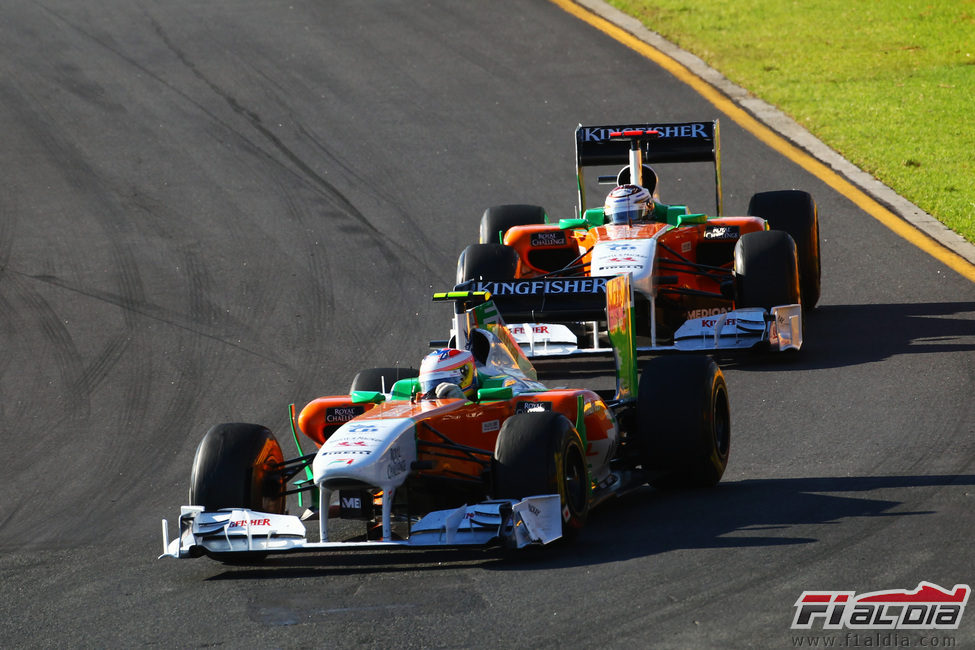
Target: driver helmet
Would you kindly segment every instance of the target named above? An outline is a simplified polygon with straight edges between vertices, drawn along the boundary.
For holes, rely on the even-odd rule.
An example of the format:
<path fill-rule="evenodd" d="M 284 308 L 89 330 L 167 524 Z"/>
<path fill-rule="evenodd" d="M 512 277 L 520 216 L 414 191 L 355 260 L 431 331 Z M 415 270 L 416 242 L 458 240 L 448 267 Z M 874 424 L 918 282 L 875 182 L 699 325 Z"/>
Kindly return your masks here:
<path fill-rule="evenodd" d="M 446 348 L 429 353 L 421 362 L 419 374 L 420 389 L 423 395 L 432 395 L 437 386 L 445 382 L 457 385 L 469 399 L 473 399 L 478 387 L 477 376 L 473 354 L 470 351 Z"/>
<path fill-rule="evenodd" d="M 604 213 L 607 222 L 618 225 L 625 225 L 633 222 L 644 221 L 648 219 L 653 206 L 651 194 L 646 188 L 631 184 L 625 184 L 614 188 L 607 196 L 604 207 Z"/>

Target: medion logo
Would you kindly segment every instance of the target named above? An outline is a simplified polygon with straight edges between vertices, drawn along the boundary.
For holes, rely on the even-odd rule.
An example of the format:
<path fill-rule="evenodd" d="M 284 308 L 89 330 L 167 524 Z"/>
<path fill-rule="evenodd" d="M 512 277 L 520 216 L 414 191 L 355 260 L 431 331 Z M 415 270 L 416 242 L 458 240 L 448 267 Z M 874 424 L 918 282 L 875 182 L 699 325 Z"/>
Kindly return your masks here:
<path fill-rule="evenodd" d="M 718 316 L 724 313 L 728 313 L 729 309 L 722 307 L 715 308 L 705 308 L 692 310 L 688 311 L 686 317 L 689 321 L 691 319 L 704 318 L 714 316 Z"/>
<path fill-rule="evenodd" d="M 592 294 L 605 293 L 606 278 L 579 278 L 581 279 L 520 281 L 508 282 L 475 282 L 473 291 L 487 291 L 494 295 L 524 295 L 585 293 Z"/>

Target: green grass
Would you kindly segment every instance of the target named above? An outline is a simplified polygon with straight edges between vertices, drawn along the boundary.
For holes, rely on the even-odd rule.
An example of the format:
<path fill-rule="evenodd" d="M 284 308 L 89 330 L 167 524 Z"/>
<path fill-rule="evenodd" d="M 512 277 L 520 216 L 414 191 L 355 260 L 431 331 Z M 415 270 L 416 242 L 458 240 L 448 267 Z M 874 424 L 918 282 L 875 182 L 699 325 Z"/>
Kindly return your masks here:
<path fill-rule="evenodd" d="M 975 34 L 975 0 L 724 0 L 607 0 L 610 4 L 638 18 L 649 28 L 696 55 L 737 84 L 779 108 L 849 160 L 968 239 L 975 243 Z"/>

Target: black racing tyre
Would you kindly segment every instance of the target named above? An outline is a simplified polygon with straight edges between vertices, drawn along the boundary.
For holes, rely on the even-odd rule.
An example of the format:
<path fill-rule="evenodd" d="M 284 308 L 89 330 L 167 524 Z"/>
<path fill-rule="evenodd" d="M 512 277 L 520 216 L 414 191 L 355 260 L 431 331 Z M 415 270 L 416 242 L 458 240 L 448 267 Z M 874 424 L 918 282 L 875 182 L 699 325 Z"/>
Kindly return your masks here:
<path fill-rule="evenodd" d="M 507 230 L 515 226 L 541 224 L 546 223 L 546 212 L 541 206 L 518 204 L 509 204 L 490 207 L 486 209 L 482 216 L 480 224 L 479 237 L 479 244 L 500 244 Z"/>
<path fill-rule="evenodd" d="M 766 309 L 778 305 L 800 303 L 799 273 L 794 242 L 788 232 L 771 230 L 747 233 L 740 238 L 736 244 L 734 254 L 734 270 L 736 278 L 736 308 L 747 307 L 761 307 Z"/>
<path fill-rule="evenodd" d="M 413 368 L 391 367 L 365 369 L 358 372 L 353 379 L 349 390 L 350 394 L 356 391 L 371 391 L 389 393 L 394 383 L 401 379 L 419 377 L 418 369 Z"/>
<path fill-rule="evenodd" d="M 263 426 L 243 423 L 227 423 L 214 426 L 206 434 L 197 448 L 191 472 L 189 499 L 190 505 L 202 505 L 208 512 L 226 508 L 243 508 L 274 514 L 284 514 L 286 506 L 285 484 L 277 469 L 283 462 L 282 450 L 273 433 Z"/>
<path fill-rule="evenodd" d="M 563 535 L 568 537 L 581 529 L 587 519 L 589 508 L 590 486 L 585 451 L 579 434 L 563 415 L 553 412 L 514 414 L 502 424 L 496 444 L 493 464 L 494 498 L 520 499 L 529 496 L 560 494 L 563 518 Z"/>
<path fill-rule="evenodd" d="M 722 372 L 714 360 L 706 356 L 670 356 L 653 358 L 644 368 L 639 385 L 636 430 L 644 467 L 658 475 L 650 484 L 660 488 L 679 487 L 712 487 L 720 481 L 728 463 L 730 448 L 730 412 L 727 386 Z"/>
<path fill-rule="evenodd" d="M 471 280 L 496 281 L 504 281 L 514 279 L 517 272 L 518 260 L 517 251 L 511 247 L 500 244 L 475 244 L 467 247 L 461 254 L 458 260 L 457 275 L 457 284 Z"/>
<path fill-rule="evenodd" d="M 783 230 L 791 235 L 796 245 L 799 270 L 802 304 L 805 309 L 813 309 L 819 301 L 821 290 L 821 263 L 818 212 L 817 205 L 809 193 L 797 189 L 755 193 L 749 203 L 748 214 L 764 218 L 773 230 Z"/>

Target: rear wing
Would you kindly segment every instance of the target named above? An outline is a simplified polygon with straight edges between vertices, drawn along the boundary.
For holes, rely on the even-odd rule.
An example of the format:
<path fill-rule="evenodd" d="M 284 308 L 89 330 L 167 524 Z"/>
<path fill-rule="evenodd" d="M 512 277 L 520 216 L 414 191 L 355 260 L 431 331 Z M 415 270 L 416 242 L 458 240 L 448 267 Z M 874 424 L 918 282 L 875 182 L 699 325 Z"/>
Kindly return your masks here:
<path fill-rule="evenodd" d="M 719 120 L 701 122 L 657 123 L 585 126 L 581 124 L 575 129 L 579 217 L 583 216 L 586 208 L 583 172 L 584 167 L 632 164 L 631 151 L 634 140 L 643 163 L 669 163 L 714 162 L 717 215 L 722 215 L 722 194 L 721 187 Z M 631 137 L 620 137 L 631 134 L 642 133 Z M 631 174 L 630 178 L 638 178 L 638 174 Z"/>
<path fill-rule="evenodd" d="M 589 282 L 595 281 L 591 295 L 577 296 L 589 304 L 588 315 L 594 318 L 606 318 L 608 333 L 615 360 L 617 387 L 615 400 L 631 400 L 637 397 L 637 352 L 635 336 L 634 294 L 629 273 L 612 278 L 589 278 Z M 521 370 L 533 380 L 537 377 L 534 367 L 509 332 L 495 302 L 499 299 L 514 297 L 518 294 L 494 296 L 479 285 L 484 285 L 476 280 L 458 285 L 454 291 L 434 294 L 433 300 L 437 302 L 454 302 L 455 316 L 453 324 L 454 346 L 462 350 L 469 346 L 467 332 L 477 327 L 490 329 L 508 350 Z M 551 290 L 550 281 L 535 281 L 537 291 Z M 503 289 L 505 283 L 486 283 Z M 441 342 L 431 342 L 431 346 L 440 347 Z M 554 313 L 559 316 L 566 317 L 566 313 Z"/>

